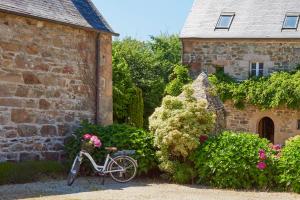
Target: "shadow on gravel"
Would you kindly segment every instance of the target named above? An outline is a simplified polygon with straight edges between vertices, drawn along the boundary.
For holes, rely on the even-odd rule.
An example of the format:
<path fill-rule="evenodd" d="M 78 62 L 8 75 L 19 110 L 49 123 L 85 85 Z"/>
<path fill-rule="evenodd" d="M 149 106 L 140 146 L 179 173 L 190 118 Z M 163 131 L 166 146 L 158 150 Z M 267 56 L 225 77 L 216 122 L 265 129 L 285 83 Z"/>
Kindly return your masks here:
<path fill-rule="evenodd" d="M 139 187 L 146 186 L 157 181 L 146 179 L 138 179 L 134 181 L 127 183 L 118 183 L 113 181 L 109 178 L 105 178 L 104 185 L 102 185 L 102 178 L 96 177 L 98 178 L 78 178 L 72 186 L 67 186 L 66 180 L 60 180 L 40 182 L 33 183 L 23 184 L 8 185 L 0 186 L 0 200 L 10 200 L 32 198 L 36 198 L 50 196 L 63 195 L 72 194 L 105 190 L 122 190 L 129 187 Z"/>

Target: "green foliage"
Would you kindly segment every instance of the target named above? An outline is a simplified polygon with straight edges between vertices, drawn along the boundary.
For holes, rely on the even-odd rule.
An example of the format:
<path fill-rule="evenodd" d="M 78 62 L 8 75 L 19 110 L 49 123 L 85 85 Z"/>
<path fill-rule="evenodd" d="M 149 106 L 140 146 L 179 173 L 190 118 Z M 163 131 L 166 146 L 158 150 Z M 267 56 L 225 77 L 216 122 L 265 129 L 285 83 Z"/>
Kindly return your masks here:
<path fill-rule="evenodd" d="M 76 131 L 76 135 L 80 138 L 87 133 L 91 133 L 97 136 L 101 139 L 103 146 L 99 149 L 95 150 L 92 155 L 96 161 L 100 162 L 104 161 L 106 153 L 105 147 L 115 146 L 120 150 L 136 150 L 136 155 L 132 156 L 138 161 L 138 174 L 146 173 L 156 167 L 156 163 L 155 151 L 153 147 L 153 136 L 149 133 L 141 129 L 136 128 L 125 125 L 119 125 L 117 124 L 105 127 L 103 127 L 86 122 L 82 122 L 81 127 Z M 68 154 L 70 160 L 74 159 L 74 158 L 80 149 L 80 141 L 72 138 L 66 143 L 66 151 Z M 83 166 L 84 171 L 89 173 L 92 168 L 85 163 Z"/>
<path fill-rule="evenodd" d="M 127 121 L 128 117 L 128 107 L 130 103 L 132 94 L 133 89 L 134 90 L 135 86 L 132 79 L 130 69 L 124 59 L 117 58 L 116 59 L 117 55 L 113 56 L 113 84 L 114 82 L 113 89 L 113 108 L 114 120 L 117 122 L 123 122 Z"/>
<path fill-rule="evenodd" d="M 170 81 L 168 79 L 170 74 L 172 73 L 174 68 L 181 63 L 181 54 L 182 48 L 180 40 L 178 35 L 174 35 L 162 34 L 163 35 L 155 36 L 151 36 L 151 40 L 149 44 L 149 45 L 151 49 L 154 54 L 155 61 L 157 62 L 158 67 L 160 70 L 160 74 L 164 76 L 163 77 L 166 84 Z"/>
<path fill-rule="evenodd" d="M 227 131 L 217 136 L 212 137 L 199 147 L 192 157 L 192 159 L 195 163 L 200 183 L 222 188 L 246 189 L 259 187 L 264 189 L 272 187 L 275 183 L 276 173 L 275 165 L 276 159 L 273 158 L 271 149 L 269 147 L 269 143 L 266 139 L 262 139 L 257 135 L 246 133 L 235 133 Z M 259 170 L 256 166 L 259 161 L 258 153 L 261 148 L 266 151 L 268 159 L 266 160 L 267 168 L 264 170 Z"/>
<path fill-rule="evenodd" d="M 15 163 L 11 163 L 9 162 L 0 164 L 0 185 L 7 184 L 12 184 L 25 183 L 32 182 L 40 180 L 44 178 L 53 178 L 60 177 L 66 174 L 67 170 L 69 169 L 68 165 L 64 165 L 58 162 L 50 161 L 26 161 L 28 162 Z"/>
<path fill-rule="evenodd" d="M 252 78 L 248 80 L 241 82 L 237 82 L 228 76 L 221 73 L 216 74 L 210 76 L 210 80 L 214 85 L 218 93 L 223 101 L 232 100 L 237 108 L 243 108 L 246 104 L 250 104 L 255 105 L 263 109 L 267 109 L 274 108 L 281 106 L 286 106 L 292 109 L 300 109 L 300 71 L 291 73 L 285 72 L 276 72 L 272 74 L 268 77 Z"/>
<path fill-rule="evenodd" d="M 214 128 L 214 115 L 206 110 L 206 102 L 200 102 L 192 97 L 193 91 L 190 87 L 185 88 L 185 98 L 166 96 L 163 100 L 162 106 L 156 109 L 154 113 L 149 119 L 150 129 L 154 134 L 154 140 L 155 146 L 159 149 L 157 153 L 160 163 L 160 168 L 169 175 L 172 180 L 180 182 L 186 182 L 192 178 L 194 173 L 191 173 L 192 169 L 191 163 L 188 158 L 191 153 L 199 146 L 199 136 L 202 134 L 208 134 Z"/>
<path fill-rule="evenodd" d="M 143 98 L 142 94 L 142 90 L 138 88 L 135 88 L 135 90 L 131 98 L 131 99 L 128 110 L 129 122 L 129 124 L 135 127 L 142 128 L 144 124 L 143 120 L 144 106 Z"/>
<path fill-rule="evenodd" d="M 153 113 L 154 109 L 159 106 L 164 95 L 164 92 L 166 85 L 169 81 L 169 77 L 175 66 L 180 64 L 181 58 L 181 44 L 178 35 L 162 35 L 155 37 L 151 37 L 151 41 L 144 42 L 129 38 L 127 38 L 113 42 L 113 58 L 114 104 L 114 116 L 115 122 L 122 123 L 131 123 L 127 121 L 129 117 L 128 112 L 129 107 L 135 103 L 131 101 L 135 94 L 135 87 L 140 88 L 142 91 L 144 105 L 144 109 L 139 112 L 143 112 L 144 120 L 144 124 L 147 125 L 149 116 Z M 177 86 L 179 83 L 173 83 L 173 87 L 177 87 L 181 88 L 182 86 Z"/>
<path fill-rule="evenodd" d="M 300 136 L 297 136 L 287 141 L 285 147 L 282 151 L 281 157 L 279 161 L 279 166 L 280 174 L 279 178 L 281 183 L 284 184 L 285 188 L 294 192 L 300 193 L 300 167 L 299 169 L 300 163 Z"/>
<path fill-rule="evenodd" d="M 163 79 L 159 73 L 159 69 L 155 61 L 153 53 L 148 43 L 128 38 L 127 38 L 121 41 L 117 41 L 113 42 L 113 66 L 114 96 L 114 107 L 115 105 L 114 113 L 116 122 L 122 123 L 127 122 L 128 117 L 128 107 L 134 102 L 129 102 L 136 93 L 129 92 L 136 90 L 133 88 L 137 87 L 141 89 L 143 93 L 143 98 L 145 107 L 144 111 L 147 113 L 141 113 L 146 117 L 148 112 L 154 109 L 155 106 L 159 104 L 163 94 L 165 84 Z M 143 110 L 139 111 L 143 112 Z"/>
<path fill-rule="evenodd" d="M 169 78 L 170 82 L 167 85 L 165 89 L 165 94 L 173 96 L 177 96 L 182 93 L 184 85 L 188 84 L 192 80 L 189 75 L 189 71 L 188 71 L 187 67 L 180 65 L 176 65 L 174 68 L 172 73 Z"/>

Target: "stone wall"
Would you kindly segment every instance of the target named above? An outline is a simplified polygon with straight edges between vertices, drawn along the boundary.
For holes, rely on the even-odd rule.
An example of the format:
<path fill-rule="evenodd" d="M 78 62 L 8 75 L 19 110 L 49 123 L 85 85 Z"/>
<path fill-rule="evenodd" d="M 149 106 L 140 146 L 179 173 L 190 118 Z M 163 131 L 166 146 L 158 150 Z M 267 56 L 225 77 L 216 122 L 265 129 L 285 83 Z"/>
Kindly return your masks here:
<path fill-rule="evenodd" d="M 300 131 L 298 128 L 298 120 L 300 120 L 300 111 L 287 109 L 288 108 L 281 108 L 269 110 L 261 110 L 254 106 L 248 105 L 242 110 L 236 109 L 230 101 L 228 101 L 223 105 L 225 105 L 226 115 L 226 129 L 237 131 L 243 131 L 255 133 L 258 133 L 258 125 L 260 120 L 265 117 L 269 117 L 273 120 L 275 128 L 274 140 L 275 144 L 284 144 L 285 140 L 296 135 L 300 135 Z"/>
<path fill-rule="evenodd" d="M 217 67 L 224 67 L 225 72 L 241 80 L 248 79 L 250 70 L 250 62 L 264 62 L 264 74 L 266 75 L 272 72 L 282 70 L 291 70 L 295 68 L 296 64 L 300 63 L 300 39 L 287 40 L 275 39 L 277 40 L 267 39 L 255 39 L 257 40 L 246 39 L 182 39 L 183 45 L 183 63 L 191 66 L 191 73 L 195 78 L 203 71 L 210 73 L 214 73 Z"/>
<path fill-rule="evenodd" d="M 72 132 L 83 119 L 95 120 L 95 83 L 96 43 L 97 33 L 48 22 L 8 14 L 0 13 L 0 161 L 6 161 L 48 159 L 58 160 L 64 158 L 63 147 L 66 136 Z M 106 124 L 112 123 L 112 99 L 111 34 L 102 33 L 99 40 L 100 44 L 100 82 L 99 95 L 100 103 L 98 107 L 100 112 L 99 123 Z"/>

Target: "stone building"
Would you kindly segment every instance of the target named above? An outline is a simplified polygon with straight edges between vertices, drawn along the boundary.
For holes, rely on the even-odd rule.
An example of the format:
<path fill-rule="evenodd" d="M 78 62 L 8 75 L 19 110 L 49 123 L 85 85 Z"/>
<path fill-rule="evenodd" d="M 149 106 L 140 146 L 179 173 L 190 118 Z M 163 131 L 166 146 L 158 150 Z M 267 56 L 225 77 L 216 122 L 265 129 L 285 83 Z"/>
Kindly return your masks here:
<path fill-rule="evenodd" d="M 229 0 L 195 0 L 194 4 L 181 33 L 181 38 L 183 46 L 183 63 L 189 65 L 192 76 L 196 77 L 202 72 L 213 73 L 219 70 L 223 71 L 241 81 L 247 79 L 252 76 L 265 76 L 276 71 L 289 71 L 294 69 L 300 62 L 300 34 L 299 30 L 300 2 L 299 0 Z M 243 110 L 239 110 L 234 107 L 231 102 L 225 102 L 224 105 L 226 112 L 226 128 L 237 131 L 247 131 L 257 133 L 275 143 L 282 143 L 290 137 L 300 134 L 300 111 L 294 110 L 290 110 L 284 107 L 276 109 L 263 111 L 253 106 L 249 105 Z"/>
<path fill-rule="evenodd" d="M 87 119 L 105 125 L 112 123 L 112 61 L 111 54 L 112 36 L 116 35 L 108 24 L 90 0 L 15 0 L 0 0 L 0 162 L 7 161 L 16 161 L 45 159 L 58 160 L 63 158 L 63 147 L 65 138 L 78 126 L 81 120 Z"/>

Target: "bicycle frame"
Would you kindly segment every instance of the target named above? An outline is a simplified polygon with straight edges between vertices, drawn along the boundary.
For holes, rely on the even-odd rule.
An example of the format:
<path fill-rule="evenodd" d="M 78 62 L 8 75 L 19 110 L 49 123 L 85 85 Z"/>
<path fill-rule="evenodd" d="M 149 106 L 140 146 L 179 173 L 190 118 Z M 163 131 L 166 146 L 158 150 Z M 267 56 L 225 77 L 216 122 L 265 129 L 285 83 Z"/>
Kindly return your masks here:
<path fill-rule="evenodd" d="M 81 150 L 79 154 L 79 161 L 82 162 L 83 158 L 83 156 L 87 157 L 92 164 L 94 168 L 97 172 L 104 173 L 120 172 L 124 172 L 125 170 L 124 168 L 119 165 L 118 164 L 118 163 L 114 161 L 114 159 L 109 155 L 111 154 L 107 154 L 104 165 L 97 165 L 93 158 L 92 157 L 88 152 L 84 151 Z M 118 170 L 113 170 L 109 171 L 107 170 L 108 164 L 111 162 L 113 162 L 121 168 Z"/>

